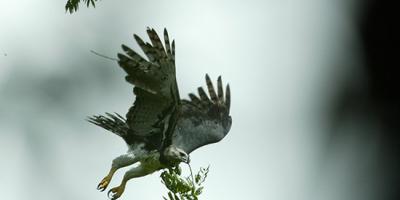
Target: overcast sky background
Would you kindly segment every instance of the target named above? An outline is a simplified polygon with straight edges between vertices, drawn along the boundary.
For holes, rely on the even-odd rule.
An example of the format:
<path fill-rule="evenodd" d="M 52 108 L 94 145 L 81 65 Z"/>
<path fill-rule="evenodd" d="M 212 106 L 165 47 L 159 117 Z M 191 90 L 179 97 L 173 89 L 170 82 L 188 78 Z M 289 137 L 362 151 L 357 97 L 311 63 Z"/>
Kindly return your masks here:
<path fill-rule="evenodd" d="M 181 96 L 185 98 L 199 86 L 205 86 L 204 76 L 207 72 L 215 81 L 218 75 L 222 75 L 224 83 L 231 83 L 233 126 L 228 136 L 218 144 L 206 146 L 191 154 L 193 168 L 212 166 L 201 199 L 213 200 L 222 199 L 296 200 L 323 199 L 367 199 L 372 197 L 358 187 L 356 173 L 367 169 L 354 168 L 351 163 L 369 162 L 356 153 L 366 149 L 350 138 L 327 155 L 325 145 L 327 133 L 327 111 L 335 92 L 349 77 L 357 66 L 357 37 L 354 26 L 359 10 L 354 1 L 307 0 L 297 1 L 259 0 L 245 1 L 127 0 L 116 1 L 108 0 L 100 1 L 95 9 L 83 7 L 76 13 L 70 15 L 64 11 L 64 1 L 0 0 L 0 144 L 0 189 L 2 198 L 10 200 L 37 199 L 45 200 L 56 199 L 64 200 L 77 199 L 107 199 L 106 194 L 97 191 L 96 186 L 108 171 L 113 158 L 126 152 L 126 147 L 122 139 L 88 123 L 84 119 L 89 115 L 113 111 L 125 114 L 134 100 L 130 85 L 124 81 L 124 72 L 113 62 L 91 54 L 90 49 L 116 58 L 122 43 L 139 50 L 132 37 L 133 32 L 147 39 L 145 32 L 147 26 L 154 27 L 160 34 L 166 26 L 170 36 L 176 40 L 177 76 Z M 130 181 L 121 199 L 160 199 L 166 192 L 157 172 L 149 176 Z M 125 169 L 121 169 L 108 187 L 118 186 Z"/>

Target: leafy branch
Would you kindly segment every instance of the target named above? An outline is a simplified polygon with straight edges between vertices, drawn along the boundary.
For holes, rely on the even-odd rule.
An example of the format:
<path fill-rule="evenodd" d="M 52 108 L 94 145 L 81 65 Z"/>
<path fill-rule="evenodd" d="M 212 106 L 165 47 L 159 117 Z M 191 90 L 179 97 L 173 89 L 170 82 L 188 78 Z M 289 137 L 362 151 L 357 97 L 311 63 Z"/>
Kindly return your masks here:
<path fill-rule="evenodd" d="M 82 0 L 68 0 L 65 6 L 66 11 L 70 12 L 72 15 L 72 13 L 77 11 L 79 7 L 79 5 L 81 1 Z M 86 5 L 88 8 L 91 4 L 94 8 L 95 6 L 95 2 L 99 1 L 97 0 L 83 0 L 83 1 Z"/>
<path fill-rule="evenodd" d="M 166 186 L 169 191 L 168 194 L 168 198 L 163 196 L 164 200 L 198 200 L 198 196 L 202 193 L 204 187 L 202 185 L 207 177 L 209 170 L 209 166 L 206 168 L 201 168 L 193 178 L 192 170 L 190 166 L 191 176 L 185 177 L 181 177 L 182 170 L 179 166 L 173 168 L 169 168 L 162 172 L 160 176 L 162 180 L 162 183 Z"/>

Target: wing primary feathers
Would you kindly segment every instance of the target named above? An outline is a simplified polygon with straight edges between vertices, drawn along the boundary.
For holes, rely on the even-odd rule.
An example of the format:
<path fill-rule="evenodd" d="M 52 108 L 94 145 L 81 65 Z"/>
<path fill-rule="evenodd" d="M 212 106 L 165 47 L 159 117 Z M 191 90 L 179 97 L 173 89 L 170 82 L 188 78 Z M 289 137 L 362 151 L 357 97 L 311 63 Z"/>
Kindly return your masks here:
<path fill-rule="evenodd" d="M 117 55 L 119 59 L 118 64 L 119 62 L 120 67 L 124 69 L 128 75 L 133 76 L 137 76 L 141 73 L 145 73 L 147 69 L 149 66 L 148 62 L 139 63 L 137 60 L 134 60 L 130 58 L 123 54 L 119 53 Z M 142 66 L 139 65 L 143 64 L 142 65 Z"/>
<path fill-rule="evenodd" d="M 126 119 L 119 114 L 115 112 L 114 113 L 115 115 L 121 119 L 121 120 L 126 121 Z"/>
<path fill-rule="evenodd" d="M 134 38 L 138 44 L 142 49 L 144 51 L 143 47 L 145 46 L 145 42 L 138 36 L 139 35 L 133 34 Z"/>
<path fill-rule="evenodd" d="M 219 102 L 222 103 L 224 102 L 224 99 L 223 88 L 221 76 L 219 76 L 217 82 L 218 98 Z"/>
<path fill-rule="evenodd" d="M 209 102 L 210 101 L 207 95 L 202 87 L 198 87 L 198 92 L 201 100 L 204 101 Z"/>
<path fill-rule="evenodd" d="M 222 79 L 220 75 L 218 78 L 217 83 L 218 93 L 216 93 L 215 88 L 214 88 L 211 80 L 208 74 L 206 74 L 205 77 L 208 90 L 209 94 L 209 97 L 203 88 L 202 87 L 198 87 L 198 96 L 192 93 L 189 94 L 189 97 L 193 105 L 197 106 L 202 109 L 207 108 L 212 105 L 214 105 L 218 107 L 224 107 L 228 113 L 229 115 L 229 112 L 231 101 L 230 87 L 228 83 L 225 90 L 226 90 L 224 93 L 223 88 Z"/>
<path fill-rule="evenodd" d="M 230 88 L 229 83 L 226 87 L 226 98 L 225 96 L 226 101 L 225 104 L 229 114 L 230 109 L 231 99 Z"/>
<path fill-rule="evenodd" d="M 217 94 L 216 93 L 211 80 L 208 74 L 207 73 L 205 77 L 207 86 L 211 100 L 216 103 L 217 102 L 218 102 Z"/>
<path fill-rule="evenodd" d="M 150 62 L 155 62 L 156 58 L 156 54 L 153 49 L 153 48 L 149 43 L 145 43 L 138 35 L 134 34 L 134 38 L 138 44 L 141 48 L 144 53 L 145 53 L 148 58 Z"/>
<path fill-rule="evenodd" d="M 101 124 L 97 121 L 95 120 L 99 117 L 96 116 L 92 116 L 94 117 L 88 117 L 86 120 L 91 123 L 95 125 L 101 126 L 99 125 Z"/>
<path fill-rule="evenodd" d="M 159 51 L 157 51 L 158 54 L 161 58 L 166 57 L 164 48 L 158 35 L 154 29 L 147 29 L 147 32 L 153 46 L 155 48 Z"/>
<path fill-rule="evenodd" d="M 139 63 L 146 62 L 141 56 L 131 49 L 125 45 L 124 44 L 122 45 L 121 46 L 123 50 L 127 54 L 134 60 Z"/>
<path fill-rule="evenodd" d="M 117 55 L 121 63 L 122 62 L 126 62 L 130 60 L 128 57 L 120 53 L 117 54 Z"/>
<path fill-rule="evenodd" d="M 119 60 L 118 62 L 119 64 L 124 70 L 125 71 L 129 74 L 134 70 L 132 69 L 138 67 L 138 63 L 132 60 L 126 56 L 122 54 L 118 53 L 117 55 Z"/>
<path fill-rule="evenodd" d="M 189 96 L 191 100 L 195 105 L 200 106 L 201 106 L 201 101 L 197 96 L 192 93 L 190 93 Z"/>
<path fill-rule="evenodd" d="M 169 39 L 168 33 L 166 28 L 164 28 L 164 35 L 165 45 L 166 51 L 169 57 L 171 57 L 172 53 L 171 55 L 171 49 Z"/>

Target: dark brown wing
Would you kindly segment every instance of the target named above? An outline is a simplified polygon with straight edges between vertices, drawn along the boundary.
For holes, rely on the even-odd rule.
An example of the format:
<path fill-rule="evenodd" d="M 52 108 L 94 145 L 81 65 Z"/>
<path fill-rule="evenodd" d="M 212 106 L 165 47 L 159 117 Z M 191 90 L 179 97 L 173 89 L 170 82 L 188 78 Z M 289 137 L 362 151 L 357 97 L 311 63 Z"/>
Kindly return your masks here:
<path fill-rule="evenodd" d="M 169 117 L 175 106 L 179 104 L 179 94 L 175 74 L 174 41 L 171 48 L 167 32 L 164 28 L 164 35 L 165 49 L 159 37 L 154 29 L 148 29 L 147 31 L 151 44 L 143 41 L 138 35 L 133 35 L 136 41 L 147 57 L 147 60 L 125 45 L 122 45 L 122 48 L 126 54 L 118 54 L 119 64 L 127 73 L 126 80 L 135 86 L 134 91 L 136 98 L 135 102 L 126 115 L 126 122 L 131 130 L 130 134 L 137 136 L 145 137 L 163 133 L 165 126 L 168 122 Z"/>
<path fill-rule="evenodd" d="M 218 78 L 217 85 L 217 92 L 216 92 L 208 75 L 206 75 L 206 80 L 208 91 L 208 96 L 202 87 L 198 87 L 198 96 L 193 93 L 189 94 L 190 100 L 182 100 L 181 115 L 177 123 L 176 128 L 172 136 L 172 144 L 180 148 L 189 153 L 198 148 L 205 145 L 217 142 L 223 139 L 229 131 L 231 127 L 232 119 L 229 114 L 230 110 L 230 104 L 231 98 L 229 85 L 226 86 L 225 97 L 224 96 L 221 77 Z"/>

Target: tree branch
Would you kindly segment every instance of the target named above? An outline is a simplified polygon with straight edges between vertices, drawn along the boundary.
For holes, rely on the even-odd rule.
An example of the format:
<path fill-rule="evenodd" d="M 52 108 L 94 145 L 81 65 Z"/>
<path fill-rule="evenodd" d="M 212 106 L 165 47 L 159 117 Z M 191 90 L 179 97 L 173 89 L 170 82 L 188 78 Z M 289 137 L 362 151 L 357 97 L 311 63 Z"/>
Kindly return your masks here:
<path fill-rule="evenodd" d="M 80 2 L 82 1 L 80 0 L 68 0 L 65 6 L 66 11 L 70 13 L 71 15 L 74 11 L 75 12 L 78 10 Z M 88 8 L 91 4 L 94 8 L 95 6 L 95 2 L 99 1 L 97 0 L 83 0 L 83 1 L 86 5 Z"/>
<path fill-rule="evenodd" d="M 198 196 L 202 193 L 204 187 L 200 185 L 204 182 L 206 178 L 209 171 L 209 167 L 205 168 L 200 168 L 199 172 L 195 175 L 194 179 L 192 171 L 190 164 L 189 166 L 191 173 L 191 175 L 187 177 L 181 177 L 181 168 L 178 166 L 174 168 L 170 168 L 163 171 L 160 176 L 162 180 L 162 183 L 166 186 L 169 191 L 167 199 L 164 195 L 163 198 L 165 200 L 198 200 Z"/>

